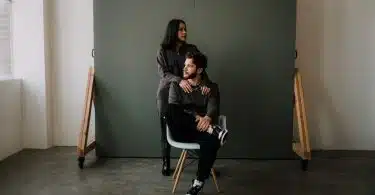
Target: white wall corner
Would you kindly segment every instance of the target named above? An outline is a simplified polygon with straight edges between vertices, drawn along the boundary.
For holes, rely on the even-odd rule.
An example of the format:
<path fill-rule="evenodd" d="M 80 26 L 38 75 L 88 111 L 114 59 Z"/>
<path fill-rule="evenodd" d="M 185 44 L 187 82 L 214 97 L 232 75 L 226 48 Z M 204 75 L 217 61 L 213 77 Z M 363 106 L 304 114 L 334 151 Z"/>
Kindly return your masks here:
<path fill-rule="evenodd" d="M 54 15 L 55 1 L 48 0 L 44 0 L 44 22 L 45 44 L 45 56 L 46 78 L 46 103 L 47 107 L 46 111 L 47 125 L 47 146 L 50 147 L 52 146 L 54 142 L 53 137 L 54 111 L 53 105 L 54 101 L 54 95 L 53 97 L 55 86 L 54 74 L 55 72 L 53 64 L 53 49 L 54 31 L 54 27 L 53 25 L 55 20 Z"/>

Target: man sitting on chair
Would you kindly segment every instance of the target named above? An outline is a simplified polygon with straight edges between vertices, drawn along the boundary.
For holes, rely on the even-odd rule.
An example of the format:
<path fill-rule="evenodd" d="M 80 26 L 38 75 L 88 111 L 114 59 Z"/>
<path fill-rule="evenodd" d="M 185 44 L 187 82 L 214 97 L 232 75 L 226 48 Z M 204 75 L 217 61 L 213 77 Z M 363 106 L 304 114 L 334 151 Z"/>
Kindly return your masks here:
<path fill-rule="evenodd" d="M 169 97 L 169 106 L 167 116 L 167 123 L 173 139 L 179 142 L 191 142 L 198 143 L 200 146 L 198 169 L 197 178 L 193 180 L 192 185 L 187 193 L 190 195 L 196 195 L 202 190 L 205 180 L 209 177 L 211 169 L 216 159 L 218 149 L 220 148 L 220 142 L 217 137 L 207 132 L 212 125 L 218 123 L 219 111 L 219 90 L 217 84 L 213 83 L 205 83 L 211 90 L 209 95 L 203 95 L 201 88 L 202 82 L 201 75 L 205 70 L 207 66 L 207 57 L 201 53 L 198 52 L 194 53 L 188 53 L 186 56 L 185 65 L 183 74 L 184 78 L 189 82 L 193 89 L 190 93 L 186 93 L 176 82 L 172 82 L 170 86 Z"/>

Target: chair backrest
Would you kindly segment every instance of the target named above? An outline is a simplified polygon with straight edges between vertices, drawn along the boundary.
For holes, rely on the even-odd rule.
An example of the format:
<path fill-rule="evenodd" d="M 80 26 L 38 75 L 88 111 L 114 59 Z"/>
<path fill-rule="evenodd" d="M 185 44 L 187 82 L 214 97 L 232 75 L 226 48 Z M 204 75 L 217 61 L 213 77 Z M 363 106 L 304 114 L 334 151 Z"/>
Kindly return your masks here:
<path fill-rule="evenodd" d="M 167 124 L 166 127 L 166 135 L 168 143 L 170 143 L 174 141 L 170 132 L 170 130 Z"/>
<path fill-rule="evenodd" d="M 171 134 L 168 124 L 166 123 L 165 122 L 166 127 L 165 131 L 166 129 L 166 136 L 167 140 L 169 143 L 173 141 L 174 141 Z M 163 120 L 166 122 L 166 120 L 167 120 L 165 116 L 164 115 Z"/>

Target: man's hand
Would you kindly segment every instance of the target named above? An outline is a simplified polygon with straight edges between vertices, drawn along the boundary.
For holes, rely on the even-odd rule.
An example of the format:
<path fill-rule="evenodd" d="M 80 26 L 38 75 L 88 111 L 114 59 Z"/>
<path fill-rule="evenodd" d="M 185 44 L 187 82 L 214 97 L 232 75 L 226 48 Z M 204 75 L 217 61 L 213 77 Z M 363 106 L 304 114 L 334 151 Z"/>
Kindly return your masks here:
<path fill-rule="evenodd" d="M 189 93 L 193 91 L 193 90 L 191 86 L 187 80 L 181 80 L 179 84 L 179 86 L 185 91 L 183 92 Z"/>
<path fill-rule="evenodd" d="M 203 117 L 197 116 L 196 119 L 198 122 L 197 127 L 198 131 L 207 131 L 210 125 L 212 120 L 211 119 L 211 118 L 207 116 Z"/>
<path fill-rule="evenodd" d="M 206 86 L 202 86 L 201 88 L 203 96 L 204 95 L 208 95 L 210 93 L 211 89 Z"/>

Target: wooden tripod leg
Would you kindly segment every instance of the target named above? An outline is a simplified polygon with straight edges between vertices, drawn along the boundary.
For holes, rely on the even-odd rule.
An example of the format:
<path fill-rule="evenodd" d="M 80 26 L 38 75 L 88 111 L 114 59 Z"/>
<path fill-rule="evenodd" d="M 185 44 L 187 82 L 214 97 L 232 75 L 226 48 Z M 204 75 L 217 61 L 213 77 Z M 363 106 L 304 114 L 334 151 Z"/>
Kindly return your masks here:
<path fill-rule="evenodd" d="M 186 159 L 187 153 L 187 152 L 185 149 L 183 152 L 183 157 L 180 165 L 178 170 L 176 179 L 174 181 L 174 185 L 172 191 L 172 193 L 175 193 L 175 191 L 179 182 L 179 181 L 183 167 Z"/>
<path fill-rule="evenodd" d="M 300 73 L 298 73 L 297 76 L 298 85 L 301 108 L 300 106 L 301 117 L 302 116 L 301 120 L 303 129 L 302 132 L 301 136 L 302 136 L 304 141 L 303 144 L 304 151 L 304 155 L 306 159 L 310 159 L 311 158 L 310 151 L 310 144 L 309 140 L 307 123 L 306 112 L 305 106 L 303 89 L 302 84 L 302 79 Z"/>
<path fill-rule="evenodd" d="M 212 167 L 211 172 L 213 179 L 213 181 L 217 190 L 218 193 L 220 193 L 220 190 L 218 185 L 217 180 L 216 174 L 214 169 Z"/>
<path fill-rule="evenodd" d="M 305 150 L 304 145 L 305 142 L 303 134 L 303 130 L 302 117 L 300 99 L 301 99 L 299 91 L 298 82 L 298 78 L 297 74 L 294 80 L 294 84 L 295 102 L 295 106 L 297 118 L 298 129 L 300 142 L 296 148 L 296 151 L 298 155 L 304 155 L 300 153 Z"/>
<path fill-rule="evenodd" d="M 94 142 L 87 147 L 88 136 L 89 130 L 89 126 L 91 114 L 91 110 L 93 102 L 94 79 L 94 68 L 90 67 L 88 74 L 88 77 L 86 89 L 84 107 L 83 114 L 83 118 L 81 122 L 81 126 L 80 130 L 78 146 L 77 147 L 79 166 L 82 170 L 83 168 L 84 161 L 85 159 L 85 155 L 90 151 L 95 148 L 95 142 Z"/>
<path fill-rule="evenodd" d="M 308 162 L 311 158 L 310 145 L 308 131 L 307 123 L 305 106 L 304 101 L 304 97 L 302 85 L 302 79 L 300 73 L 297 71 L 294 77 L 294 84 L 295 106 L 295 111 L 296 111 L 299 134 L 299 141 L 301 141 L 297 144 L 293 144 L 293 148 L 297 154 L 301 157 L 301 167 L 303 171 L 307 171 L 307 168 Z"/>

